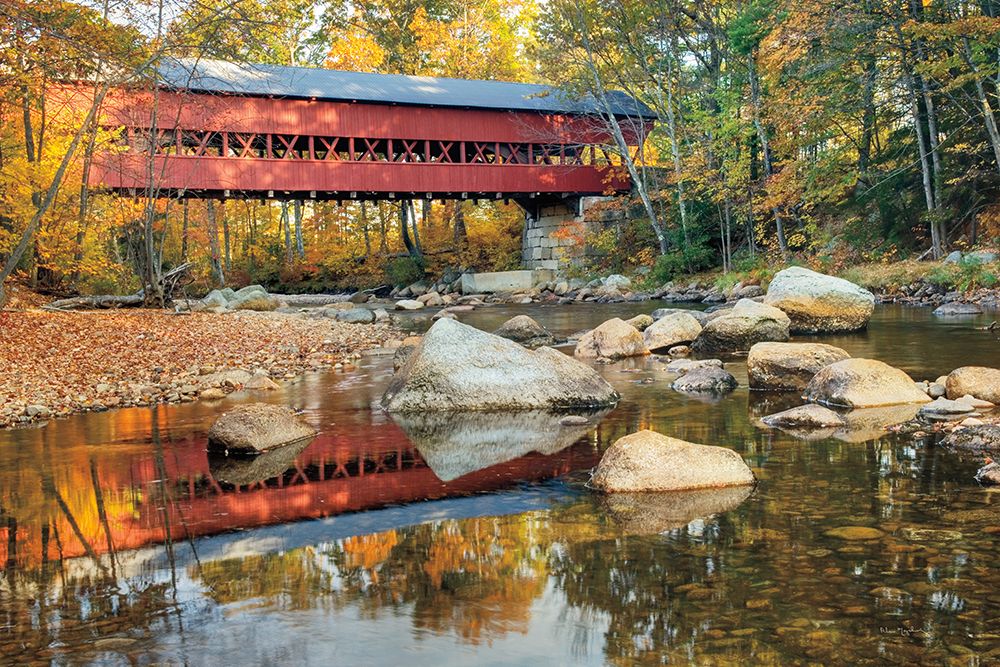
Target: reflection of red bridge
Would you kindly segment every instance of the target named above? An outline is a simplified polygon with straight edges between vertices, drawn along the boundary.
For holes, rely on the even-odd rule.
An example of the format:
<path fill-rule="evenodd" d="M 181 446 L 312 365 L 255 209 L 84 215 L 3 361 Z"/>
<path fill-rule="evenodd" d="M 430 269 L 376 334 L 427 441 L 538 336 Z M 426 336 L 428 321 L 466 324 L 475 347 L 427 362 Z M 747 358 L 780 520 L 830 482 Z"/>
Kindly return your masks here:
<path fill-rule="evenodd" d="M 373 432 L 368 427 L 321 434 L 283 473 L 259 482 L 236 486 L 217 480 L 212 474 L 203 439 L 191 437 L 179 442 L 165 443 L 162 468 L 152 447 L 146 448 L 124 468 L 119 461 L 97 459 L 98 476 L 105 494 L 120 492 L 132 499 L 119 512 L 108 511 L 108 525 L 114 550 L 125 550 L 166 541 L 168 536 L 175 541 L 237 529 L 308 519 L 385 506 L 496 490 L 521 480 L 538 481 L 596 465 L 598 454 L 589 443 L 582 442 L 551 455 L 535 453 L 476 471 L 446 483 L 439 480 L 398 427 L 389 425 L 378 428 L 378 441 L 358 445 Z M 84 556 L 89 549 L 74 535 L 78 529 L 95 554 L 108 551 L 108 542 L 95 501 L 90 508 L 73 508 L 75 529 L 66 515 L 56 522 L 64 557 Z M 9 528 L 0 528 L 0 557 L 6 562 L 12 546 L 16 549 L 15 563 L 26 568 L 41 563 L 40 526 L 22 526 L 11 545 Z M 53 544 L 48 557 L 56 557 Z M 60 510 L 54 509 L 47 514 L 55 516 Z"/>

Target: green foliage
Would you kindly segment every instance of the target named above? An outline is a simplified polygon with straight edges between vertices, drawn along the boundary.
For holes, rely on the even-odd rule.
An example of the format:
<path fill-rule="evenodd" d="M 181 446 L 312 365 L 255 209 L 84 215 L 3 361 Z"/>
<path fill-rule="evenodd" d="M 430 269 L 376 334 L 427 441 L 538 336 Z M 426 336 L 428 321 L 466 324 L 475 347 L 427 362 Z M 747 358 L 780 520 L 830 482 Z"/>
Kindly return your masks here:
<path fill-rule="evenodd" d="M 386 279 L 389 284 L 400 287 L 409 285 L 424 278 L 424 265 L 422 261 L 418 261 L 411 257 L 403 257 L 394 259 L 388 262 L 385 269 Z"/>
<path fill-rule="evenodd" d="M 991 288 L 996 286 L 1000 280 L 996 272 L 996 267 L 981 263 L 975 259 L 963 258 L 958 264 L 958 275 L 954 284 L 960 291 L 968 291 L 983 288 Z"/>
<path fill-rule="evenodd" d="M 657 258 L 651 274 L 655 282 L 662 284 L 682 275 L 699 271 L 711 266 L 715 259 L 717 253 L 707 243 L 703 242 L 677 248 Z"/>

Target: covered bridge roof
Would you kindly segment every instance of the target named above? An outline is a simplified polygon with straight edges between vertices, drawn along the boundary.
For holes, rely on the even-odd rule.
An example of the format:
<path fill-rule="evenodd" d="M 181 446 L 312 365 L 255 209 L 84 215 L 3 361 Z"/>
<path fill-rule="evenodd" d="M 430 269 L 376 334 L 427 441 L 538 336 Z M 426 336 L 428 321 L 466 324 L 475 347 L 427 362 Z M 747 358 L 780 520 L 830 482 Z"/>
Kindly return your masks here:
<path fill-rule="evenodd" d="M 420 106 L 519 111 L 558 114 L 587 115 L 604 112 L 593 96 L 575 98 L 563 91 L 546 85 L 419 76 L 393 75 L 264 64 L 242 64 L 210 59 L 179 58 L 162 61 L 158 71 L 164 86 L 171 89 L 221 94 L 294 98 Z M 657 115 L 645 104 L 620 91 L 608 91 L 614 115 L 654 119 Z"/>

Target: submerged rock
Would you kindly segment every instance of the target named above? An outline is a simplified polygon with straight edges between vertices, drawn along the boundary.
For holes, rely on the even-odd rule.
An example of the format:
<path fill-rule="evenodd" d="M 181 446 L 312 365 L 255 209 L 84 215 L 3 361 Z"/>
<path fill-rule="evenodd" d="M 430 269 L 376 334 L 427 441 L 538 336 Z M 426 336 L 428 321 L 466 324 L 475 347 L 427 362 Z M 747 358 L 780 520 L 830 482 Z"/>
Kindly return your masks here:
<path fill-rule="evenodd" d="M 316 434 L 316 430 L 303 422 L 290 407 L 259 403 L 238 406 L 219 417 L 208 432 L 208 443 L 209 451 L 225 451 L 231 454 L 255 454 L 277 448 L 307 438 L 312 439 Z"/>
<path fill-rule="evenodd" d="M 535 320 L 526 315 L 518 315 L 506 321 L 497 329 L 493 333 L 498 336 L 514 341 L 524 346 L 532 349 L 543 346 L 550 346 L 556 343 L 555 337 Z"/>
<path fill-rule="evenodd" d="M 932 314 L 938 316 L 953 316 L 974 315 L 983 313 L 982 309 L 979 305 L 974 303 L 953 302 L 943 304 L 934 310 Z"/>
<path fill-rule="evenodd" d="M 696 369 L 711 367 L 722 369 L 724 365 L 721 359 L 716 359 L 690 360 L 692 359 L 676 359 L 666 364 L 664 371 L 671 373 L 683 374 Z"/>
<path fill-rule="evenodd" d="M 803 390 L 819 370 L 830 364 L 851 357 L 845 350 L 831 345 L 810 343 L 761 342 L 751 347 L 747 361 L 750 388 L 760 390 Z"/>
<path fill-rule="evenodd" d="M 417 412 L 447 410 L 510 410 L 595 408 L 614 405 L 619 397 L 617 392 L 592 368 L 553 349 L 544 347 L 531 351 L 514 342 L 453 320 L 441 319 L 432 326 L 405 364 L 393 378 L 382 399 L 382 407 L 391 412 Z M 622 323 L 641 338 L 641 334 Z"/>
<path fill-rule="evenodd" d="M 791 267 L 777 273 L 769 285 L 764 303 L 780 308 L 791 320 L 791 333 L 827 333 L 856 331 L 866 327 L 874 309 L 875 298 L 871 292 L 849 281 L 819 273 L 800 267 Z"/>
<path fill-rule="evenodd" d="M 880 539 L 886 534 L 877 528 L 862 526 L 844 526 L 825 531 L 823 534 L 828 537 L 851 541 L 868 540 Z"/>
<path fill-rule="evenodd" d="M 644 341 L 646 346 L 650 352 L 657 353 L 667 352 L 671 348 L 678 345 L 690 343 L 695 340 L 702 329 L 701 323 L 689 314 L 678 312 L 666 316 L 657 320 L 648 326 L 643 333 Z"/>
<path fill-rule="evenodd" d="M 845 424 L 844 418 L 839 414 L 828 408 L 817 405 L 804 405 L 763 417 L 761 421 L 769 426 L 793 429 L 806 429 L 839 427 Z"/>
<path fill-rule="evenodd" d="M 595 488 L 609 493 L 626 492 L 669 491 L 753 485 L 756 481 L 753 473 L 738 453 L 728 448 L 696 444 L 673 438 L 648 430 L 643 430 L 619 439 L 605 452 L 590 482 Z"/>
<path fill-rule="evenodd" d="M 917 388 L 912 379 L 903 371 L 876 360 L 853 358 L 836 362 L 820 369 L 807 386 L 803 395 L 806 400 L 827 405 L 852 408 L 876 407 L 912 403 L 928 403 L 931 399 L 924 392 Z"/>
<path fill-rule="evenodd" d="M 738 384 L 734 376 L 723 369 L 715 366 L 700 366 L 687 371 L 673 382 L 671 386 L 676 391 L 687 393 L 727 393 L 735 390 Z"/>
<path fill-rule="evenodd" d="M 596 328 L 584 334 L 577 343 L 574 355 L 583 358 L 601 358 L 614 360 L 634 356 L 642 356 L 648 354 L 642 334 L 634 327 L 628 324 L 619 318 L 614 318 L 603 323 Z"/>
<path fill-rule="evenodd" d="M 745 485 L 720 488 L 662 492 L 613 493 L 603 496 L 602 504 L 611 517 L 626 533 L 639 535 L 654 534 L 685 527 L 694 520 L 724 513 L 735 509 L 745 501 L 753 491 L 753 485 Z"/>
<path fill-rule="evenodd" d="M 941 441 L 943 446 L 974 453 L 1000 453 L 1000 425 L 984 424 L 986 425 L 970 426 L 954 430 Z"/>
<path fill-rule="evenodd" d="M 706 324 L 692 345 L 692 349 L 698 354 L 724 354 L 748 351 L 754 344 L 766 341 L 787 341 L 789 336 L 789 318 L 779 309 L 747 299 L 741 299 L 732 310 Z"/>
<path fill-rule="evenodd" d="M 975 366 L 966 366 L 954 370 L 947 376 L 946 385 L 947 398 L 956 399 L 966 395 L 970 395 L 975 398 L 995 404 L 1000 403 L 1000 369 Z"/>
<path fill-rule="evenodd" d="M 925 415 L 941 416 L 966 414 L 974 411 L 975 409 L 970 403 L 959 400 L 951 400 L 943 398 L 937 398 L 937 399 L 925 405 L 920 408 L 920 414 Z"/>

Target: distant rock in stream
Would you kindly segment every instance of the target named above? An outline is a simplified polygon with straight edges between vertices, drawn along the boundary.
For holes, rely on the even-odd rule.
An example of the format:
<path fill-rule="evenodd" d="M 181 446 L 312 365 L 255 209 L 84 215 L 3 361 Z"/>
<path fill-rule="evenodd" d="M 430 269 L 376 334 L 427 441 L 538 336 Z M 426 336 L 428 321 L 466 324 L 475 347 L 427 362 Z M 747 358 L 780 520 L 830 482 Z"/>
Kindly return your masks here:
<path fill-rule="evenodd" d="M 312 439 L 316 434 L 315 429 L 303 422 L 290 407 L 261 403 L 239 405 L 220 416 L 208 431 L 208 451 L 236 454 L 256 454 L 306 439 Z"/>
<path fill-rule="evenodd" d="M 429 411 L 490 410 L 557 410 L 577 408 L 597 408 L 615 405 L 620 395 L 593 368 L 546 346 L 532 351 L 514 342 L 450 319 L 441 319 L 430 328 L 405 364 L 395 375 L 382 398 L 382 406 L 390 412 L 418 413 Z M 628 327 L 637 336 L 642 337 L 634 328 Z"/>
<path fill-rule="evenodd" d="M 857 331 L 866 328 L 874 310 L 875 298 L 871 292 L 847 280 L 815 272 L 802 267 L 791 267 L 778 272 L 771 281 L 764 302 L 785 312 L 791 320 L 790 332 L 814 334 Z"/>

